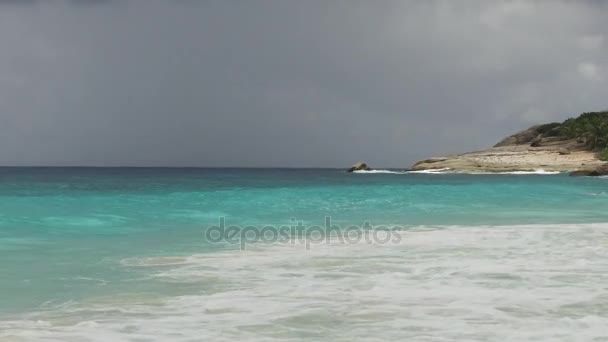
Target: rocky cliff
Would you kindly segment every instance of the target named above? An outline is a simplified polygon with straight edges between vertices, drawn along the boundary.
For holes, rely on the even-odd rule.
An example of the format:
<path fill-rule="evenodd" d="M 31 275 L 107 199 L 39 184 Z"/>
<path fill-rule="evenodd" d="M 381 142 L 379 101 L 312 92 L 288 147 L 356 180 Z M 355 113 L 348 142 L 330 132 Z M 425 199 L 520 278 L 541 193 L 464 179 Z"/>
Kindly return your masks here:
<path fill-rule="evenodd" d="M 593 168 L 605 163 L 598 158 L 597 149 L 591 148 L 587 140 L 580 137 L 572 138 L 561 134 L 562 124 L 555 123 L 535 126 L 505 138 L 491 148 L 485 150 L 428 159 L 417 162 L 410 169 L 415 170 L 449 169 L 456 171 L 503 172 L 544 170 L 545 171 L 574 171 Z"/>

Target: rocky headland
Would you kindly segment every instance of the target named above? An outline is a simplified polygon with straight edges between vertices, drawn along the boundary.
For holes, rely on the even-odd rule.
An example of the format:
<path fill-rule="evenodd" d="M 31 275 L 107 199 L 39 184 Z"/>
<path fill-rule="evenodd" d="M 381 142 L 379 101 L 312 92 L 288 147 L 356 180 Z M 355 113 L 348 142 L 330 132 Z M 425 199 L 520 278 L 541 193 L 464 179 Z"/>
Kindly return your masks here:
<path fill-rule="evenodd" d="M 608 170 L 605 165 L 608 143 L 608 112 L 584 113 L 576 119 L 569 119 L 562 123 L 555 123 L 534 126 L 505 138 L 489 149 L 478 151 L 432 158 L 419 161 L 410 168 L 414 171 L 448 169 L 452 171 L 475 172 L 502 172 L 535 171 L 541 170 L 550 171 L 572 172 L 577 171 L 574 175 L 599 175 L 608 174 Z"/>

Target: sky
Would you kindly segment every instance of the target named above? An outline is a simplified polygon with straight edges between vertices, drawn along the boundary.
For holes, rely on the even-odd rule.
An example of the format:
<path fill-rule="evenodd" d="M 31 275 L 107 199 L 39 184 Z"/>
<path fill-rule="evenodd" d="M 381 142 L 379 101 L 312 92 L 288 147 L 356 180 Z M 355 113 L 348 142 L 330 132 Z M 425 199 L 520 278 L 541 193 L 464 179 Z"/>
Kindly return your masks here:
<path fill-rule="evenodd" d="M 227 0 L 0 0 L 0 165 L 95 166 L 211 166 L 346 167 L 363 160 L 373 167 L 406 168 L 420 158 L 487 148 L 508 135 L 535 124 L 564 120 L 583 112 L 608 109 L 608 5 L 600 1 L 500 1 Z"/>

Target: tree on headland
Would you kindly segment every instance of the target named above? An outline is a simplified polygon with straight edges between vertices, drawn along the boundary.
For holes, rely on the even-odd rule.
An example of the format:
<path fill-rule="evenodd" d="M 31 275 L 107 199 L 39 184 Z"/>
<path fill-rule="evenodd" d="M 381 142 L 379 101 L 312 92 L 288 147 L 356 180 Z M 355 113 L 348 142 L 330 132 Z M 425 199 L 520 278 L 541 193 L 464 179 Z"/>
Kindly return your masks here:
<path fill-rule="evenodd" d="M 570 118 L 560 124 L 548 124 L 552 126 L 545 135 L 550 136 L 555 136 L 566 139 L 576 139 L 580 142 L 585 144 L 590 150 L 599 151 L 600 159 L 604 160 L 608 160 L 608 111 L 602 111 L 600 112 L 592 112 L 584 113 L 576 118 Z"/>

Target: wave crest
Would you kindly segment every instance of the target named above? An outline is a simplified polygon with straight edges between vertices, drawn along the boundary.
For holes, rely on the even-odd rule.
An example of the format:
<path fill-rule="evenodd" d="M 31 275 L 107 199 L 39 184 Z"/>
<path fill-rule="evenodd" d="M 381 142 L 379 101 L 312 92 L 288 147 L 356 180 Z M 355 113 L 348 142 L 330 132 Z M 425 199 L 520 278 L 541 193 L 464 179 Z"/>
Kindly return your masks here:
<path fill-rule="evenodd" d="M 353 171 L 353 173 L 362 174 L 405 174 L 408 172 L 406 171 L 396 171 L 383 169 L 380 169 L 376 170 L 361 170 Z"/>

